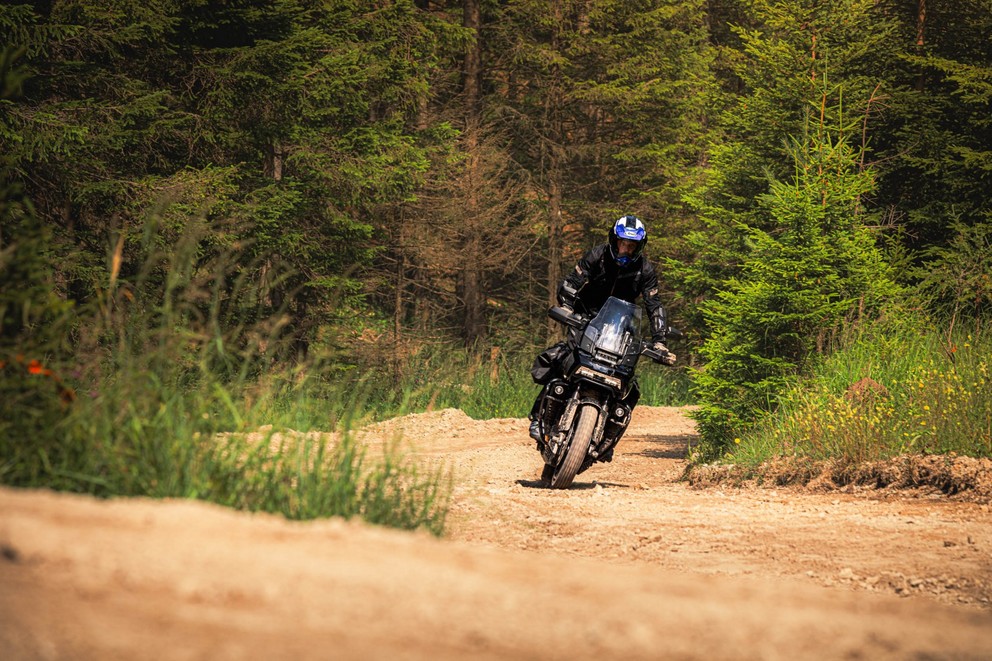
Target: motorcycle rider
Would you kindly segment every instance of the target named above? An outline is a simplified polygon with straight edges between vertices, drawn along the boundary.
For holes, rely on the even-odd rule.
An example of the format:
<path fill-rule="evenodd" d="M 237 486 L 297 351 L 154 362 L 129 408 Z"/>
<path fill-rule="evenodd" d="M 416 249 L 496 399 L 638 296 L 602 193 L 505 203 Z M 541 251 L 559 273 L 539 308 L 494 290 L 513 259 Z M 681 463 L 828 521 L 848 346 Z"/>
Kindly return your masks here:
<path fill-rule="evenodd" d="M 608 241 L 591 249 L 578 262 L 573 272 L 565 277 L 557 292 L 557 300 L 562 307 L 589 317 L 594 316 L 610 296 L 633 303 L 640 295 L 649 316 L 652 335 L 653 348 L 665 356 L 662 360 L 663 364 L 674 365 L 677 356 L 664 345 L 667 328 L 666 315 L 658 293 L 658 281 L 654 267 L 643 254 L 647 238 L 647 232 L 642 220 L 633 215 L 624 215 L 615 222 L 608 233 Z M 567 343 L 560 342 L 541 353 L 535 361 L 532 375 L 535 381 L 543 386 L 530 413 L 530 436 L 539 443 L 542 442 L 538 411 L 549 380 L 560 375 L 559 362 L 567 350 Z M 635 383 L 622 403 L 632 410 L 639 397 L 639 391 Z M 612 446 L 607 456 L 602 457 L 605 462 L 612 458 Z M 613 440 L 616 444 L 626 425 Z"/>

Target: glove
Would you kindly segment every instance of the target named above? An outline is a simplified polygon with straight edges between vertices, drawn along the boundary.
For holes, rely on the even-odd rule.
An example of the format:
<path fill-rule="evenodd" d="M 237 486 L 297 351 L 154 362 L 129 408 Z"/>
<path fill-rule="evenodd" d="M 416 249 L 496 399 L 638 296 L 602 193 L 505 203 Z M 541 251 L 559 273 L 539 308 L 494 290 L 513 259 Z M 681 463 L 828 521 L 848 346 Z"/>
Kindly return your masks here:
<path fill-rule="evenodd" d="M 658 360 L 663 364 L 670 366 L 675 364 L 677 356 L 667 348 L 663 342 L 659 341 L 655 341 L 652 348 L 656 351 L 660 353 L 662 357 Z"/>

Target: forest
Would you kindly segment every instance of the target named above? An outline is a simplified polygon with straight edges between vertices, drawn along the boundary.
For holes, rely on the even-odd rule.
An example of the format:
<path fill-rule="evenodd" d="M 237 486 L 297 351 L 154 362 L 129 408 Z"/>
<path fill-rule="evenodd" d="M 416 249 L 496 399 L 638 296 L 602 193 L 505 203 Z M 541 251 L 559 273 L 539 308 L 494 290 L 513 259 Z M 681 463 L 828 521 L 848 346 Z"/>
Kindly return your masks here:
<path fill-rule="evenodd" d="M 992 8 L 987 0 L 458 0 L 43 0 L 0 5 L 0 299 L 1 481 L 99 491 L 134 455 L 171 453 L 132 445 L 152 427 L 169 437 L 198 434 L 204 424 L 241 427 L 269 416 L 347 418 L 363 407 L 388 411 L 453 403 L 479 416 L 525 415 L 535 391 L 527 374 L 532 357 L 561 332 L 545 315 L 564 273 L 626 212 L 644 219 L 670 322 L 687 331 L 677 370 L 665 373 L 644 403 L 694 403 L 702 441 L 696 457 L 847 454 L 855 459 L 917 451 L 992 455 L 987 316 L 992 295 Z M 80 467 L 80 453 L 112 436 L 128 447 L 113 461 Z M 870 410 L 852 405 L 848 389 L 857 382 L 873 384 Z M 128 488 L 156 492 L 153 478 Z M 826 415 L 850 420 L 840 433 Z"/>

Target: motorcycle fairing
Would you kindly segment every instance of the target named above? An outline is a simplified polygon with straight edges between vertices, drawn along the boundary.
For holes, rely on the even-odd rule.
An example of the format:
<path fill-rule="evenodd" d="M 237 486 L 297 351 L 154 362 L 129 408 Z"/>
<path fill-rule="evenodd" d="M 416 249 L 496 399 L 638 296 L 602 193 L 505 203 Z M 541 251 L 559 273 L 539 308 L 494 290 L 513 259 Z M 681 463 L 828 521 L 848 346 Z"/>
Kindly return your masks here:
<path fill-rule="evenodd" d="M 640 355 L 640 339 L 639 328 L 641 316 L 640 308 L 629 302 L 610 296 L 598 313 L 587 325 L 578 341 L 579 355 L 579 363 L 583 366 L 626 380 L 633 372 Z"/>

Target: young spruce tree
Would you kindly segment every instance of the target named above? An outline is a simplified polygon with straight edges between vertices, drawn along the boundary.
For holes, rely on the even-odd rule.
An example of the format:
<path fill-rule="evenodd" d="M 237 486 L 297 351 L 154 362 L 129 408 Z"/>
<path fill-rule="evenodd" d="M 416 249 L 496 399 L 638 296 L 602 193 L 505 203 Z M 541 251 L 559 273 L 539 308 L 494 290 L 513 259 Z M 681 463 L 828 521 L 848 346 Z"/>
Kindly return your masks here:
<path fill-rule="evenodd" d="M 694 389 L 704 405 L 696 414 L 706 454 L 721 455 L 743 431 L 775 407 L 777 395 L 808 370 L 811 363 L 823 347 L 828 333 L 846 319 L 875 312 L 896 289 L 860 209 L 860 198 L 874 187 L 872 173 L 860 168 L 860 153 L 843 137 L 851 132 L 826 125 L 822 113 L 816 126 L 808 117 L 804 134 L 789 144 L 795 171 L 788 181 L 771 178 L 769 192 L 759 197 L 757 204 L 760 226 L 737 223 L 749 249 L 740 266 L 739 275 L 728 280 L 724 288 L 702 306 L 702 313 L 712 332 L 700 349 L 708 364 L 694 376 Z"/>

